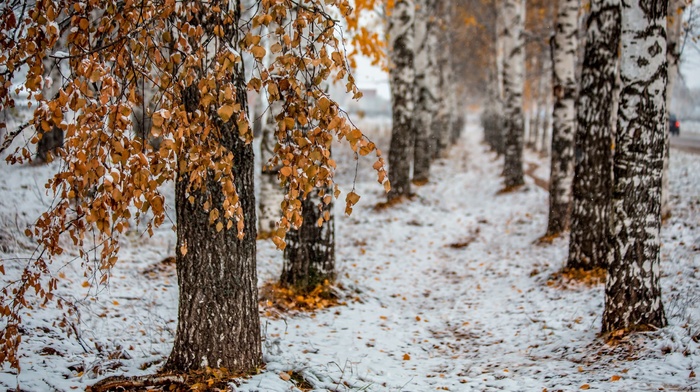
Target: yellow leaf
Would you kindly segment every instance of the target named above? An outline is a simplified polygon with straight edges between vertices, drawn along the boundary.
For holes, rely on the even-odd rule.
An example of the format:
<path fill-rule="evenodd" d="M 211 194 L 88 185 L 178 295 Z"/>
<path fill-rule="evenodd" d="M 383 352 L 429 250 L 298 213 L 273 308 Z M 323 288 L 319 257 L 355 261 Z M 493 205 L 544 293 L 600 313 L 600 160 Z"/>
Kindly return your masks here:
<path fill-rule="evenodd" d="M 346 197 L 346 201 L 353 205 L 355 204 L 359 201 L 360 197 L 359 195 L 354 192 L 350 192 Z"/>
<path fill-rule="evenodd" d="M 223 229 L 223 223 L 219 221 L 216 225 L 216 231 L 219 232 Z"/>
<path fill-rule="evenodd" d="M 580 388 L 580 389 L 585 390 L 586 390 L 590 389 L 590 385 L 588 384 L 583 384 Z"/>
<path fill-rule="evenodd" d="M 622 378 L 618 375 L 614 375 L 611 377 L 611 381 L 613 382 L 618 381 Z"/>
<path fill-rule="evenodd" d="M 188 250 L 187 248 L 187 244 L 185 243 L 180 247 L 180 251 L 183 257 L 184 256 L 186 255 Z"/>
<path fill-rule="evenodd" d="M 234 106 L 228 104 L 221 107 L 217 110 L 217 113 L 221 118 L 224 122 L 228 122 L 228 121 L 233 114 L 234 110 Z"/>
<path fill-rule="evenodd" d="M 89 287 L 90 285 L 91 284 L 87 281 L 85 281 L 82 283 L 82 287 Z"/>
<path fill-rule="evenodd" d="M 119 304 L 119 302 L 115 300 L 114 302 L 113 300 L 113 305 L 118 306 Z"/>
<path fill-rule="evenodd" d="M 292 174 L 292 170 L 290 167 L 286 166 L 280 169 L 280 174 L 283 176 L 288 177 Z"/>
<path fill-rule="evenodd" d="M 251 52 L 256 59 L 262 59 L 265 55 L 266 54 L 266 50 L 261 46 L 254 46 L 251 50 Z"/>

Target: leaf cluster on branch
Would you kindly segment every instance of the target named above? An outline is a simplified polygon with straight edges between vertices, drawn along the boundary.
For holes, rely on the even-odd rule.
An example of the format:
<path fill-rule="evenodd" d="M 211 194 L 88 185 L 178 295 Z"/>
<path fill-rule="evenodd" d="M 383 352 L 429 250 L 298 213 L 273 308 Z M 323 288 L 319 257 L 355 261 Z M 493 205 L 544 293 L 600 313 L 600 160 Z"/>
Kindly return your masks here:
<path fill-rule="evenodd" d="M 350 70 L 341 29 L 341 18 L 356 28 L 357 17 L 348 0 L 257 0 L 243 6 L 240 1 L 202 0 L 179 2 L 172 0 L 11 0 L 0 10 L 0 110 L 15 107 L 14 93 L 27 93 L 34 114 L 28 125 L 37 131 L 31 142 L 38 143 L 42 134 L 56 127 L 66 132 L 63 146 L 55 152 L 62 165 L 45 186 L 55 197 L 53 204 L 26 233 L 37 241 L 37 251 L 20 276 L 6 284 L 0 293 L 0 313 L 6 321 L 0 340 L 0 359 L 18 368 L 17 351 L 21 310 L 37 300 L 50 301 L 59 281 L 50 272 L 50 260 L 64 252 L 66 236 L 79 251 L 88 276 L 96 276 L 91 264 L 101 273 L 103 283 L 118 260 L 120 237 L 136 222 L 145 222 L 148 234 L 168 220 L 161 184 L 186 178 L 189 192 L 207 194 L 205 187 L 212 178 L 223 189 L 223 209 L 211 208 L 214 203 L 205 203 L 210 223 L 220 230 L 237 230 L 240 238 L 246 223 L 233 179 L 234 154 L 219 141 L 235 137 L 249 144 L 253 139 L 246 99 L 248 91 L 239 91 L 237 81 L 244 73 L 244 61 L 252 60 L 252 74 L 247 81 L 247 90 L 267 92 L 269 103 L 279 102 L 283 110 L 275 116 L 277 144 L 271 166 L 280 167 L 279 180 L 287 189 L 280 224 L 272 239 L 282 249 L 286 232 L 301 225 L 301 201 L 317 187 L 321 203 L 327 204 L 341 193 L 332 180 L 337 166 L 330 153 L 332 139 L 345 140 L 357 155 L 376 154 L 378 179 L 388 190 L 389 185 L 380 150 L 349 121 L 348 117 L 323 87 L 326 81 L 343 81 L 355 99 L 361 96 Z M 133 108 L 147 106 L 152 123 L 151 136 L 163 140 L 156 147 L 134 134 Z M 33 160 L 29 146 L 20 146 L 7 160 L 19 164 Z M 46 61 L 53 61 L 69 71 L 56 80 L 46 78 Z M 348 214 L 359 198 L 351 191 L 346 199 Z M 55 96 L 43 96 L 52 83 L 61 83 Z M 361 29 L 358 38 L 376 46 L 376 37 L 363 38 Z M 144 90 L 154 92 L 150 102 L 145 102 Z M 266 34 L 270 47 L 260 44 Z M 334 194 L 325 194 L 323 189 L 330 186 Z M 0 272 L 4 273 L 5 260 L 0 260 Z M 269 49 L 272 61 L 263 62 Z"/>

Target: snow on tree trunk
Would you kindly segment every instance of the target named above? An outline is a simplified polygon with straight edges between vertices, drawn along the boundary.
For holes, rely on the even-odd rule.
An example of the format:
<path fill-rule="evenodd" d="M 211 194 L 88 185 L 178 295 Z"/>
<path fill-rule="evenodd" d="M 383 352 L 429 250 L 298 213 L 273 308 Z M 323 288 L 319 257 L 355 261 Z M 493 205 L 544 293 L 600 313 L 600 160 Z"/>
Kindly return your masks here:
<path fill-rule="evenodd" d="M 666 40 L 666 24 L 667 0 L 640 0 L 622 2 L 622 45 L 620 75 L 622 80 L 616 137 L 613 172 L 612 215 L 611 242 L 612 252 L 606 284 L 605 310 L 603 316 L 603 332 L 610 332 L 621 329 L 635 329 L 660 328 L 666 325 L 659 282 L 661 207 L 661 186 L 666 125 L 665 107 L 667 75 Z"/>
<path fill-rule="evenodd" d="M 281 204 L 284 199 L 284 190 L 281 186 L 278 177 L 279 165 L 271 166 L 269 163 L 270 159 L 275 156 L 274 149 L 277 142 L 275 134 L 277 123 L 275 116 L 282 110 L 280 102 L 275 102 L 268 110 L 269 112 L 261 128 L 261 136 L 260 151 L 262 164 L 260 182 L 260 191 L 258 205 L 259 209 L 258 226 L 261 235 L 267 235 L 276 229 L 276 224 L 281 216 Z"/>
<path fill-rule="evenodd" d="M 330 204 L 321 204 L 323 208 L 319 208 L 319 197 L 317 189 L 311 193 L 302 203 L 302 213 L 303 221 L 300 228 L 291 230 L 287 233 L 283 268 L 280 280 L 283 285 L 293 288 L 299 292 L 306 293 L 310 292 L 327 280 L 332 281 L 335 277 L 335 230 L 332 197 Z M 324 213 L 329 220 L 318 226 L 319 219 L 323 219 Z M 332 196 L 332 188 L 326 188 L 325 193 Z"/>
<path fill-rule="evenodd" d="M 586 39 L 578 100 L 576 105 L 577 115 L 577 125 L 575 139 L 575 164 L 572 194 L 572 203 L 569 252 L 567 268 L 582 268 L 588 270 L 598 267 L 606 267 L 608 252 L 607 238 L 610 215 L 610 205 L 612 185 L 612 160 L 613 144 L 611 118 L 611 104 L 613 100 L 620 33 L 620 9 L 619 0 L 593 0 L 587 26 Z"/>
<path fill-rule="evenodd" d="M 686 5 L 686 0 L 669 0 L 667 26 L 667 50 L 668 72 L 667 94 L 666 105 L 666 118 L 669 118 L 673 91 L 678 74 L 678 67 L 681 53 L 680 52 L 681 47 L 680 43 L 682 26 L 682 15 Z M 668 173 L 669 169 L 670 143 L 670 131 L 667 126 L 664 141 L 664 161 L 662 185 L 661 208 L 662 217 L 669 217 L 671 213 L 669 202 L 669 178 Z"/>
<path fill-rule="evenodd" d="M 416 47 L 415 60 L 415 84 L 416 96 L 414 121 L 416 132 L 414 152 L 414 165 L 413 182 L 419 184 L 427 182 L 429 178 L 431 161 L 436 141 L 432 132 L 433 119 L 437 110 L 437 94 L 436 88 L 439 82 L 439 74 L 437 70 L 438 39 L 437 34 L 437 27 L 434 20 L 435 4 L 429 5 L 427 0 L 418 0 L 415 23 L 415 43 Z"/>
<path fill-rule="evenodd" d="M 225 368 L 234 373 L 246 373 L 261 365 L 262 361 L 256 266 L 256 220 L 254 188 L 254 156 L 252 144 L 241 139 L 235 121 L 219 121 L 217 130 L 208 134 L 233 154 L 232 171 L 234 183 L 240 201 L 244 222 L 243 236 L 239 239 L 235 223 L 231 229 L 218 230 L 210 221 L 210 210 L 225 211 L 223 189 L 211 172 L 204 189 L 196 190 L 189 189 L 190 176 L 179 172 L 176 182 L 177 248 L 176 259 L 179 292 L 178 324 L 173 349 L 164 367 L 166 371 L 185 372 L 207 368 Z M 196 80 L 183 92 L 183 102 L 186 112 L 193 113 L 199 109 L 200 94 Z M 246 110 L 246 87 L 243 66 L 239 65 L 235 71 L 236 101 Z M 240 2 L 232 2 L 233 9 L 240 10 Z M 237 11 L 235 22 L 241 17 Z M 237 33 L 232 42 L 238 42 Z"/>
<path fill-rule="evenodd" d="M 505 160 L 503 172 L 506 188 L 512 188 L 524 184 L 522 163 L 524 123 L 522 108 L 522 97 L 524 82 L 523 78 L 525 53 L 524 40 L 525 0 L 504 0 L 502 8 L 504 19 L 504 46 L 505 56 L 503 73 L 505 105 Z"/>
<path fill-rule="evenodd" d="M 551 167 L 549 193 L 549 211 L 547 236 L 557 235 L 568 229 L 571 201 L 571 186 L 574 172 L 574 138 L 576 122 L 575 101 L 577 91 L 576 70 L 578 19 L 579 0 L 559 0 L 557 20 L 555 34 L 552 40 L 553 98 L 554 96 L 552 138 L 551 147 Z"/>
<path fill-rule="evenodd" d="M 414 29 L 415 7 L 413 0 L 397 0 L 391 12 L 389 20 L 390 79 L 392 98 L 392 113 L 393 121 L 389 155 L 388 159 L 389 169 L 389 179 L 391 183 L 391 189 L 387 196 L 389 200 L 404 196 L 409 196 L 411 192 L 410 174 L 415 132 L 413 119 L 415 74 L 414 69 Z"/>

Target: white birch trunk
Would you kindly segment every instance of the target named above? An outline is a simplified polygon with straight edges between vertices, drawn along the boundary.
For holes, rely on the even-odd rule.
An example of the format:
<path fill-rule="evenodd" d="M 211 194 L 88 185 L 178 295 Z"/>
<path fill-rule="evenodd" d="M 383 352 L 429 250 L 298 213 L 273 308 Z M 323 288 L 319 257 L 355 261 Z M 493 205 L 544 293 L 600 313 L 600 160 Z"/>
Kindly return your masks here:
<path fill-rule="evenodd" d="M 664 135 L 666 131 L 666 94 L 667 72 L 666 43 L 666 24 L 667 0 L 623 0 L 621 18 L 622 43 L 620 75 L 622 81 L 619 106 L 613 171 L 612 230 L 610 238 L 612 242 L 612 255 L 608 269 L 602 332 L 611 332 L 621 329 L 633 330 L 665 327 L 666 323 L 659 282 L 661 207 L 661 188 L 664 152 Z"/>
<path fill-rule="evenodd" d="M 389 178 L 392 187 L 388 195 L 389 200 L 404 196 L 409 196 L 411 192 L 410 172 L 413 155 L 413 149 L 415 130 L 413 119 L 413 113 L 415 105 L 414 88 L 415 79 L 414 62 L 414 31 L 415 5 L 413 0 L 397 0 L 393 9 L 389 21 L 390 79 L 392 98 L 392 134 L 388 159 L 389 167 Z"/>
<path fill-rule="evenodd" d="M 571 203 L 571 190 L 574 172 L 574 139 L 576 123 L 575 103 L 577 90 L 576 69 L 576 62 L 578 47 L 578 18 L 579 0 L 559 0 L 557 20 L 555 34 L 552 40 L 552 86 L 554 103 L 553 108 L 553 123 L 551 149 L 551 166 L 549 196 L 549 215 L 547 232 L 548 236 L 558 235 L 569 228 L 569 214 Z"/>
<path fill-rule="evenodd" d="M 418 0 L 415 24 L 415 45 L 416 49 L 414 66 L 415 70 L 416 105 L 414 118 L 416 131 L 414 154 L 414 161 L 413 184 L 422 184 L 428 181 L 432 156 L 431 152 L 435 150 L 436 141 L 432 132 L 433 119 L 437 112 L 437 102 L 439 78 L 437 67 L 438 42 L 437 27 L 434 19 L 436 7 L 434 2 L 426 0 Z"/>
<path fill-rule="evenodd" d="M 525 58 L 524 43 L 525 0 L 504 0 L 502 10 L 503 14 L 504 40 L 504 49 L 505 57 L 503 73 L 505 105 L 505 160 L 503 172 L 505 179 L 505 188 L 512 188 L 524 184 L 522 164 L 524 122 L 522 110 L 522 97 L 524 82 L 524 62 Z"/>

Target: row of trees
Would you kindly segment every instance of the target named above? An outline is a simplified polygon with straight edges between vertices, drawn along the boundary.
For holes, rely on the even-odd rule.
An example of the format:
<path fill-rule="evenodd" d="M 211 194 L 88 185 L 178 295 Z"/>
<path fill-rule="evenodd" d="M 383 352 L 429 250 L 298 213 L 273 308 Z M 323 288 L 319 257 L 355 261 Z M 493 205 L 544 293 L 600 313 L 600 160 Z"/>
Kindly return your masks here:
<path fill-rule="evenodd" d="M 580 3 L 576 0 L 542 1 L 508 0 L 430 1 L 426 0 L 356 1 L 354 13 L 348 0 L 253 0 L 176 2 L 172 0 L 106 1 L 96 4 L 72 0 L 8 1 L 0 14 L 0 110 L 16 106 L 11 89 L 17 83 L 36 105 L 31 121 L 12 130 L 2 123 L 1 153 L 24 128 L 36 129 L 35 143 L 46 143 L 55 132 L 62 147 L 53 152 L 64 163 L 48 185 L 58 198 L 28 232 L 39 244 L 36 255 L 0 292 L 0 313 L 6 322 L 0 340 L 0 359 L 16 367 L 22 309 L 35 301 L 51 301 L 59 280 L 51 275 L 50 261 L 65 250 L 59 238 L 68 237 L 84 258 L 87 276 L 106 276 L 118 260 L 119 238 L 135 220 L 146 221 L 149 232 L 166 221 L 162 183 L 175 182 L 179 311 L 176 339 L 165 370 L 184 372 L 210 366 L 244 373 L 262 364 L 257 306 L 256 237 L 263 233 L 284 249 L 283 284 L 305 292 L 334 277 L 333 199 L 341 193 L 333 181 L 335 165 L 331 151 L 334 138 L 345 140 L 358 156 L 376 152 L 375 168 L 391 202 L 411 195 L 411 185 L 428 182 L 431 160 L 445 154 L 464 124 L 460 113 L 469 92 L 480 87 L 490 92 L 484 118 L 487 141 L 503 155 L 506 190 L 524 184 L 522 162 L 525 121 L 523 98 L 537 95 L 526 71 L 551 63 L 553 99 L 552 167 L 549 238 L 571 228 L 569 268 L 607 267 L 609 274 L 603 330 L 665 325 L 658 286 L 659 240 L 663 163 L 667 153 L 665 120 L 668 56 L 678 61 L 669 23 L 678 23 L 677 13 L 667 18 L 667 1 L 592 0 L 587 16 L 583 51 L 578 49 Z M 355 97 L 359 96 L 341 38 L 344 23 L 355 35 L 355 48 L 378 58 L 383 39 L 358 25 L 358 11 L 386 14 L 388 63 L 393 101 L 393 124 L 388 175 L 380 152 L 346 117 L 328 93 L 328 83 L 341 80 Z M 253 119 L 248 113 L 248 91 L 254 91 L 262 98 L 261 113 L 255 115 L 263 136 L 261 151 L 264 163 L 258 221 L 254 193 Z M 555 34 L 549 46 L 526 36 L 526 11 L 535 8 L 540 21 L 557 12 Z M 17 164 L 31 159 L 30 149 L 22 145 L 9 159 Z M 89 260 L 91 249 L 99 251 L 100 271 L 91 270 Z M 360 196 L 351 191 L 345 198 L 348 213 Z M 470 44 L 481 57 L 457 48 Z M 527 45 L 534 46 L 537 56 L 527 58 Z M 683 1 L 674 0 L 671 10 L 683 9 Z M 551 48 L 551 58 L 541 55 Z"/>
<path fill-rule="evenodd" d="M 569 229 L 570 237 L 567 268 L 589 270 L 606 267 L 608 273 L 603 332 L 662 327 L 666 324 L 659 288 L 660 233 L 662 214 L 667 212 L 668 116 L 669 97 L 677 72 L 683 9 L 689 4 L 683 0 L 634 1 L 592 0 L 582 19 L 579 0 L 559 0 L 556 4 L 556 24 L 550 41 L 551 57 L 552 114 L 550 200 L 548 228 L 543 240 L 551 240 Z M 485 140 L 504 157 L 504 176 L 507 189 L 523 184 L 522 157 L 524 127 L 521 96 L 525 88 L 522 75 L 525 63 L 524 25 L 525 10 L 534 11 L 522 0 L 504 0 L 492 3 L 499 16 L 495 25 L 496 49 L 491 57 L 495 76 L 491 78 L 490 103 L 484 114 Z M 579 36 L 584 43 L 579 51 Z"/>
<path fill-rule="evenodd" d="M 459 104 L 451 53 L 454 44 L 453 17 L 457 5 L 453 1 L 397 0 L 388 18 L 388 51 L 390 82 L 392 95 L 392 132 L 389 156 L 389 177 L 392 187 L 388 194 L 389 202 L 411 195 L 411 184 L 422 185 L 429 181 L 431 163 L 435 158 L 445 155 L 449 147 L 456 141 L 464 124 Z"/>

